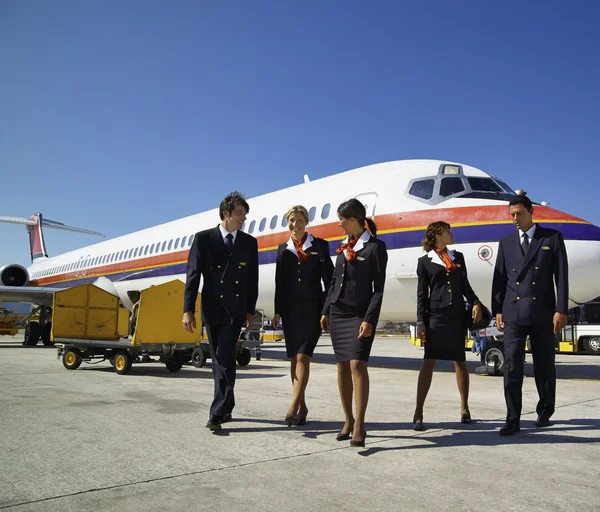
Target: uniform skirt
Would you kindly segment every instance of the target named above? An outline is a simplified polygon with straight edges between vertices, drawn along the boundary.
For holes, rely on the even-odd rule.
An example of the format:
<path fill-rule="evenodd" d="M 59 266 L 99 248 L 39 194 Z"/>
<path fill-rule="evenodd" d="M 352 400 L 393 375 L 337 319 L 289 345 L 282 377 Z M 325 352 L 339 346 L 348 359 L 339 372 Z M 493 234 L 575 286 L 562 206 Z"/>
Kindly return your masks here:
<path fill-rule="evenodd" d="M 373 327 L 373 332 L 371 337 L 367 338 L 358 338 L 359 329 L 361 324 L 364 320 L 365 311 L 358 311 L 339 303 L 331 304 L 329 318 L 329 326 L 332 343 L 337 362 L 344 362 L 354 360 L 368 361 L 373 343 L 375 330 L 375 324 Z"/>
<path fill-rule="evenodd" d="M 315 348 L 321 335 L 320 319 L 321 317 L 321 300 L 307 299 L 305 300 L 295 300 L 293 307 L 282 316 L 282 320 L 287 357 L 290 358 L 298 354 L 304 354 L 312 357 Z"/>
<path fill-rule="evenodd" d="M 438 309 L 431 311 L 426 329 L 426 337 L 424 355 L 424 359 L 433 359 L 457 361 L 465 361 L 465 342 L 466 336 L 465 313 L 465 309 L 463 304 L 456 305 Z"/>

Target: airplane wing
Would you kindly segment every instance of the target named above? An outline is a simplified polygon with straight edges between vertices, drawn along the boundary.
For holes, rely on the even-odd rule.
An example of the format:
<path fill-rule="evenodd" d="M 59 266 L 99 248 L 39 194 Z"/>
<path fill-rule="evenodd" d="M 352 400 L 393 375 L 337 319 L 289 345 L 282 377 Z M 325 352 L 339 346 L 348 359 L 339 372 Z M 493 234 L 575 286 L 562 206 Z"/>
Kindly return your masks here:
<path fill-rule="evenodd" d="M 4 286 L 0 286 L 0 302 L 15 302 L 28 303 L 45 306 L 52 306 L 53 302 L 54 293 L 62 290 L 62 288 L 44 287 L 26 287 Z"/>

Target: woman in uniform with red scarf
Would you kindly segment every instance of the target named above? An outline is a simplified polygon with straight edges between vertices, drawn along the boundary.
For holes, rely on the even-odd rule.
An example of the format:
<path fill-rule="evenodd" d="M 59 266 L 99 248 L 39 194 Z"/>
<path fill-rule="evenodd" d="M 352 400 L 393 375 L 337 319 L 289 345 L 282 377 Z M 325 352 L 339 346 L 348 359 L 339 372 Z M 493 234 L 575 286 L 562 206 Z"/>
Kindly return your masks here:
<path fill-rule="evenodd" d="M 305 425 L 308 411 L 305 399 L 305 392 L 309 378 L 309 366 L 316 345 L 321 335 L 320 319 L 323 302 L 332 277 L 333 265 L 329 252 L 329 243 L 306 232 L 306 227 L 309 221 L 309 215 L 305 207 L 297 205 L 289 209 L 286 216 L 291 234 L 289 240 L 278 247 L 276 262 L 275 295 L 275 315 L 272 322 L 274 329 L 278 329 L 282 318 L 287 355 L 291 360 L 291 376 L 293 387 L 292 400 L 285 419 L 288 426 Z"/>
<path fill-rule="evenodd" d="M 467 321 L 464 297 L 473 306 L 472 315 L 475 322 L 481 319 L 482 312 L 480 303 L 468 280 L 464 257 L 461 252 L 448 250 L 447 246 L 453 244 L 453 236 L 448 223 L 441 221 L 430 224 L 427 228 L 423 248 L 428 253 L 418 259 L 417 273 L 418 277 L 417 292 L 417 335 L 424 343 L 424 358 L 418 379 L 416 407 L 413 419 L 413 429 L 419 431 L 424 430 L 423 417 L 423 406 L 432 381 L 433 372 L 437 359 L 454 361 L 458 388 L 461 399 L 461 423 L 471 423 L 471 417 L 468 405 L 469 383 L 469 375 L 465 358 L 465 339 L 467 328 Z"/>
<path fill-rule="evenodd" d="M 376 238 L 377 230 L 375 223 L 367 218 L 364 205 L 356 199 L 351 199 L 338 206 L 339 225 L 347 236 L 338 251 L 333 278 L 323 310 L 321 325 L 324 329 L 329 329 L 337 363 L 338 385 L 346 422 L 337 437 L 338 441 L 351 439 L 351 446 L 361 447 L 365 445 L 365 417 L 369 393 L 368 361 L 382 304 L 388 256 L 385 243 Z M 353 393 L 357 417 L 353 415 Z"/>

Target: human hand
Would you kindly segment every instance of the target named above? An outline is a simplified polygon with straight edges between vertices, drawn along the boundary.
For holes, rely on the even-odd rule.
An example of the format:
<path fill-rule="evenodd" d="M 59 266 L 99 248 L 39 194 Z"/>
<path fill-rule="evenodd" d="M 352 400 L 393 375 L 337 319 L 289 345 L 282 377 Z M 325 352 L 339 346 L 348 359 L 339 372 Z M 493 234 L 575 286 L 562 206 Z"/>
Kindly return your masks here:
<path fill-rule="evenodd" d="M 197 328 L 196 327 L 196 320 L 193 312 L 185 312 L 183 315 L 182 324 L 183 328 L 188 331 L 188 332 L 193 333 L 193 329 Z"/>
<path fill-rule="evenodd" d="M 426 328 L 424 324 L 421 324 L 417 325 L 417 338 L 418 338 L 424 343 L 426 340 Z"/>
<path fill-rule="evenodd" d="M 496 314 L 496 327 L 499 331 L 504 332 L 503 323 L 503 316 L 500 312 L 499 314 Z"/>
<path fill-rule="evenodd" d="M 557 311 L 554 315 L 553 319 L 554 329 L 554 334 L 556 334 L 562 330 L 566 326 L 567 320 L 567 314 L 558 312 Z"/>
<path fill-rule="evenodd" d="M 246 330 L 248 331 L 252 328 L 254 321 L 254 317 L 253 313 L 248 313 L 247 311 L 246 316 Z"/>
<path fill-rule="evenodd" d="M 272 320 L 272 325 L 274 330 L 278 330 L 279 328 L 280 315 L 279 314 L 275 314 Z"/>
<path fill-rule="evenodd" d="M 478 322 L 481 320 L 482 316 L 482 309 L 480 304 L 475 304 L 472 309 L 472 318 L 474 322 Z"/>
<path fill-rule="evenodd" d="M 321 328 L 326 331 L 329 330 L 328 321 L 328 316 L 326 315 L 322 315 L 320 322 Z"/>
<path fill-rule="evenodd" d="M 371 323 L 366 322 L 362 322 L 360 326 L 359 331 L 358 337 L 361 338 L 368 338 L 372 335 L 373 329 L 373 327 Z"/>

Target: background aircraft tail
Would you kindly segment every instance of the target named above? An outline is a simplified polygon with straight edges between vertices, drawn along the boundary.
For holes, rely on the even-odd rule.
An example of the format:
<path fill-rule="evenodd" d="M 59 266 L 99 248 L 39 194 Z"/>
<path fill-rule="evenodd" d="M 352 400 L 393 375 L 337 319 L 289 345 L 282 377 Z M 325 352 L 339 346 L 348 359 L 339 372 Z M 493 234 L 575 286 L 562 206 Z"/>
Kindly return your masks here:
<path fill-rule="evenodd" d="M 101 233 L 85 229 L 69 226 L 62 223 L 43 218 L 42 213 L 35 213 L 29 219 L 13 217 L 0 217 L 0 222 L 19 224 L 25 225 L 29 235 L 31 261 L 34 263 L 48 257 L 44 239 L 43 227 L 76 232 L 101 236 L 106 236 Z"/>

